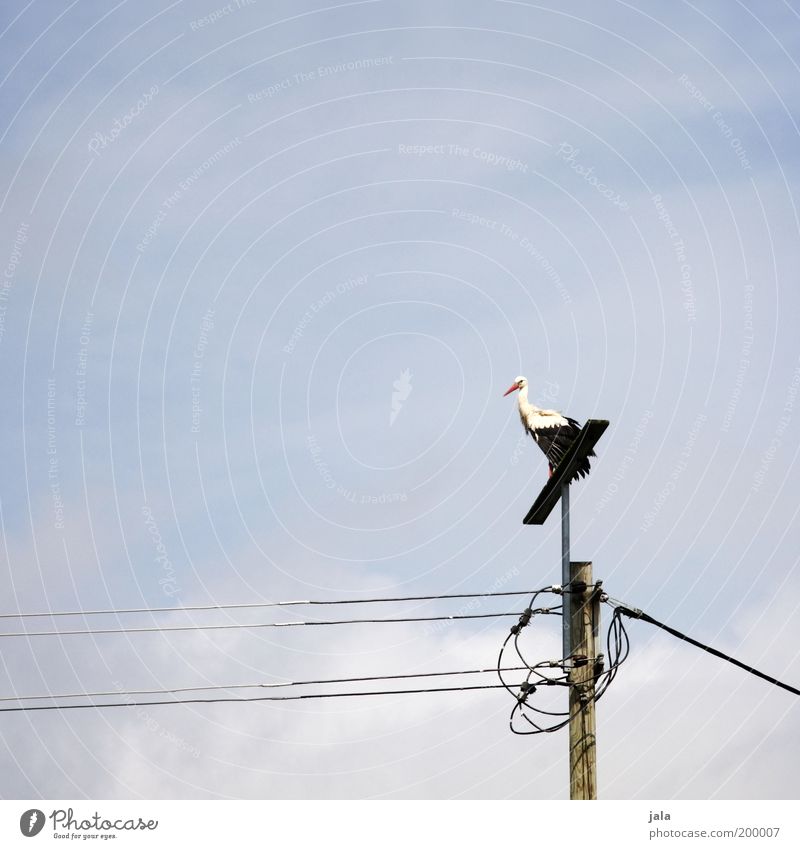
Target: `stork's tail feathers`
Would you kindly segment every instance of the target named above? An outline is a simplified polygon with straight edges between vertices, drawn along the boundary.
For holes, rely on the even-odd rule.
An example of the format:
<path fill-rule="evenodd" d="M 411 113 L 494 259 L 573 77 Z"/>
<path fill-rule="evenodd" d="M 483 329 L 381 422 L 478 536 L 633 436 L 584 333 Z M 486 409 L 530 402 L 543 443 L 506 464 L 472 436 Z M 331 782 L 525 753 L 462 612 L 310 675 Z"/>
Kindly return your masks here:
<path fill-rule="evenodd" d="M 557 427 L 544 428 L 531 431 L 532 436 L 548 458 L 549 474 L 553 474 L 569 449 L 575 441 L 581 430 L 580 425 L 574 419 L 566 418 L 568 424 Z M 572 478 L 573 481 L 587 476 L 591 469 L 588 457 L 596 456 L 593 450 L 581 460 Z"/>
<path fill-rule="evenodd" d="M 591 470 L 589 459 L 587 457 L 582 459 L 571 480 L 574 481 L 587 476 Z M 549 477 L 552 477 L 558 467 L 551 464 L 549 466 Z M 592 450 L 589 456 L 596 456 Z"/>
<path fill-rule="evenodd" d="M 587 455 L 587 457 L 583 458 L 576 471 L 575 475 L 573 476 L 573 480 L 578 480 L 576 479 L 582 478 L 588 475 L 591 469 L 589 460 Z M 596 456 L 592 450 L 589 456 Z"/>

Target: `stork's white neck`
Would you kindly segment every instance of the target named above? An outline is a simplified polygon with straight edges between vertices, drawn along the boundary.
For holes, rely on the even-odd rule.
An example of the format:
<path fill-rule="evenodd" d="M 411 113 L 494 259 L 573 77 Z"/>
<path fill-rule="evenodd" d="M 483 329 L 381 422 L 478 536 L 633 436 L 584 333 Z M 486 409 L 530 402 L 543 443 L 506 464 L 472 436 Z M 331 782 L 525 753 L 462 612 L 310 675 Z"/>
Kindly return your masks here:
<path fill-rule="evenodd" d="M 518 409 L 523 422 L 527 420 L 528 415 L 537 410 L 535 406 L 529 403 L 528 398 L 528 384 L 519 389 L 518 394 Z"/>
<path fill-rule="evenodd" d="M 536 410 L 540 409 L 534 404 L 531 404 L 528 400 L 528 388 L 526 384 L 519 391 L 519 396 L 516 401 L 519 405 L 520 411 L 525 410 Z"/>

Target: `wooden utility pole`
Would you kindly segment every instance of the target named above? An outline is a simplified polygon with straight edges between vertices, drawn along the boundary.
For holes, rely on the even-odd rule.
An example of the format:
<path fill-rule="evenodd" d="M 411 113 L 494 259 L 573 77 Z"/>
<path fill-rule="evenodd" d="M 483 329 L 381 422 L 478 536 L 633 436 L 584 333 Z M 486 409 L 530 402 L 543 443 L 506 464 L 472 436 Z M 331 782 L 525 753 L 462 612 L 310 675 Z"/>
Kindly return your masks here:
<path fill-rule="evenodd" d="M 593 800 L 597 798 L 596 753 L 596 724 L 594 699 L 596 672 L 596 642 L 599 626 L 599 589 L 593 583 L 591 562 L 570 562 L 570 586 L 586 586 L 585 592 L 569 592 L 570 648 L 573 665 L 569 673 L 569 716 L 570 798 L 574 800 Z"/>
<path fill-rule="evenodd" d="M 600 600 L 599 583 L 595 585 L 592 578 L 592 564 L 588 562 L 570 562 L 570 520 L 569 487 L 582 460 L 590 455 L 594 446 L 608 427 L 608 420 L 589 419 L 553 472 L 523 520 L 526 525 L 543 525 L 560 498 L 562 502 L 562 585 L 566 590 L 583 582 L 587 588 L 585 592 L 565 592 L 563 612 L 563 655 L 565 660 L 579 658 L 579 664 L 569 668 L 569 727 L 570 799 L 597 799 L 595 702 L 595 682 L 601 670 L 596 653 L 600 615 Z"/>

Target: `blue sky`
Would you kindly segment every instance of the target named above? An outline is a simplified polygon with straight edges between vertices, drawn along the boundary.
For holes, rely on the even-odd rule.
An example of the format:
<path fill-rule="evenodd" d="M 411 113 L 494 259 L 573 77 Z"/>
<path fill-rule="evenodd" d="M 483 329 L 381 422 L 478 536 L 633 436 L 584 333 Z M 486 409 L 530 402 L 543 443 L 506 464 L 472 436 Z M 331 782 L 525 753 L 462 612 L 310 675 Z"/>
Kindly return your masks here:
<path fill-rule="evenodd" d="M 534 403 L 611 421 L 591 477 L 573 488 L 573 555 L 591 560 L 610 593 L 787 681 L 799 681 L 796 602 L 800 351 L 797 335 L 798 11 L 796 3 L 600 3 L 449 2 L 257 3 L 6 4 L 2 14 L 0 211 L 4 276 L 0 299 L 2 607 L 7 612 L 465 592 L 540 586 L 559 579 L 560 527 L 524 528 L 520 521 L 546 478 L 545 461 L 519 428 L 514 402 L 500 396 L 517 374 L 527 375 Z M 491 691 L 282 708 L 242 705 L 6 715 L 0 793 L 7 797 L 563 797 L 568 792 L 564 737 L 517 740 L 507 730 L 508 699 Z M 790 696 L 634 624 L 632 659 L 600 707 L 601 794 L 609 798 L 796 798 L 797 708 Z M 213 684 L 486 667 L 493 663 L 508 623 L 492 619 L 434 629 L 420 625 L 192 634 L 5 639 L 0 681 L 2 695 Z M 399 617 L 458 612 L 453 602 L 392 606 Z M 138 625 L 234 621 L 219 615 L 124 619 Z M 558 635 L 546 629 L 529 638 L 548 658 Z"/>

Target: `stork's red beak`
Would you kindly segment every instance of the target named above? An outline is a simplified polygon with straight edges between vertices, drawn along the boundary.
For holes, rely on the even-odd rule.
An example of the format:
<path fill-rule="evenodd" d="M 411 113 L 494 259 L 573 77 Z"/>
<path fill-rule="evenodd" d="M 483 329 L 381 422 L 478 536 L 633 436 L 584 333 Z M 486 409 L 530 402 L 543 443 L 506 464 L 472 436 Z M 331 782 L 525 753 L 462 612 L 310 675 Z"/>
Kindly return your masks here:
<path fill-rule="evenodd" d="M 509 394 L 514 391 L 519 389 L 519 387 L 517 383 L 515 383 L 503 394 L 503 398 Z"/>

